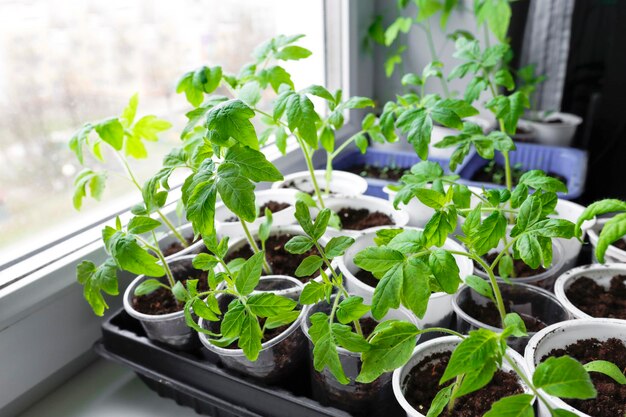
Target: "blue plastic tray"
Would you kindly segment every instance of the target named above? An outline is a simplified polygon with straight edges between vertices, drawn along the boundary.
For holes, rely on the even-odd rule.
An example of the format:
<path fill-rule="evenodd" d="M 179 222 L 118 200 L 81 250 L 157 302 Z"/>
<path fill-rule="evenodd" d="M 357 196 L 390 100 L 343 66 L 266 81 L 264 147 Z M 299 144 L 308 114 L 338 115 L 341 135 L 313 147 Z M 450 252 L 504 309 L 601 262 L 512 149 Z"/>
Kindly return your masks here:
<path fill-rule="evenodd" d="M 348 170 L 352 167 L 357 165 L 366 164 L 380 167 L 384 167 L 392 164 L 399 167 L 408 169 L 422 160 L 415 153 L 385 150 L 377 148 L 369 148 L 365 154 L 357 150 L 343 153 L 333 162 L 334 169 L 343 170 Z M 374 178 L 365 178 L 368 183 L 368 188 L 365 194 L 387 199 L 387 194 L 383 192 L 383 188 L 388 185 L 395 182 L 392 181 Z M 432 161 L 437 162 L 441 165 L 445 172 L 449 171 L 448 164 L 448 160 L 429 158 Z"/>
<path fill-rule="evenodd" d="M 586 152 L 577 149 L 547 146 L 534 144 L 516 143 L 517 150 L 510 153 L 511 166 L 520 163 L 524 170 L 530 170 L 537 169 L 558 174 L 567 179 L 566 184 L 568 188 L 568 193 L 559 193 L 559 197 L 569 200 L 576 199 L 582 195 L 585 183 L 588 157 Z M 461 177 L 461 182 L 468 185 L 487 188 L 505 188 L 491 183 L 476 182 L 470 180 L 475 173 L 490 162 L 475 154 L 470 156 L 468 162 L 457 172 Z M 502 166 L 505 162 L 501 153 L 496 153 L 495 161 Z"/>

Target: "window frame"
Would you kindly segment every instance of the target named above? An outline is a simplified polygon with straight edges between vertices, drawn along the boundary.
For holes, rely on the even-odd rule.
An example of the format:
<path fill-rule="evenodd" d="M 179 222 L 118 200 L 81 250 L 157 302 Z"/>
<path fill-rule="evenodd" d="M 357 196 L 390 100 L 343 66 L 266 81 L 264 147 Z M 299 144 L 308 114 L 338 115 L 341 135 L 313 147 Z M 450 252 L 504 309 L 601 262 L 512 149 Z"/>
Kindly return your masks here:
<path fill-rule="evenodd" d="M 17 413 L 95 359 L 90 347 L 100 336 L 100 324 L 103 319 L 94 315 L 82 296 L 82 289 L 75 279 L 75 266 L 86 257 L 96 262 L 105 260 L 106 255 L 100 240 L 101 226 L 119 215 L 123 221 L 132 217 L 129 209 L 115 211 L 63 237 L 43 243 L 38 249 L 7 260 L 0 266 L 0 386 L 13 388 L 0 391 L 0 415 Z M 374 10 L 374 0 L 324 0 L 326 72 L 327 85 L 330 89 L 343 88 L 344 94 L 372 96 L 373 88 L 373 66 L 371 57 L 362 54 L 361 41 Z M 302 169 L 304 161 L 295 143 L 291 142 L 284 156 L 273 146 L 264 148 L 266 155 L 282 172 L 287 173 Z M 352 111 L 344 128 L 337 133 L 338 144 L 346 140 L 360 129 L 361 111 Z M 178 189 L 174 190 L 170 202 L 164 209 L 165 214 L 174 220 Z M 121 296 L 106 299 L 110 304 L 109 315 L 121 307 Z M 131 275 L 120 274 L 120 295 L 130 281 Z M 319 151 L 315 157 L 316 164 L 323 162 L 323 155 Z M 32 358 L 45 358 L 45 366 Z"/>

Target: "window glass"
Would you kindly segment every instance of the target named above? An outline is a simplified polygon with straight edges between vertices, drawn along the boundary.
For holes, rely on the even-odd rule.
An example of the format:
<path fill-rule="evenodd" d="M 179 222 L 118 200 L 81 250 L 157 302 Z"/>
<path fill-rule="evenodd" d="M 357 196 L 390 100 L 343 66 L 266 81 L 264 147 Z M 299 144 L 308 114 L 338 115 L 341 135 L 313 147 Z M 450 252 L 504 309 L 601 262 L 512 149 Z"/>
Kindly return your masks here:
<path fill-rule="evenodd" d="M 174 93 L 176 80 L 185 72 L 202 65 L 222 65 L 225 71 L 234 72 L 250 59 L 250 54 L 256 45 L 278 34 L 306 34 L 299 44 L 313 50 L 313 56 L 303 61 L 283 63 L 292 74 L 296 87 L 324 83 L 324 49 L 323 0 L 184 0 L 156 2 L 152 0 L 118 0 L 96 1 L 70 0 L 0 0 L 0 156 L 0 251 L 25 241 L 31 250 L 48 237 L 57 238 L 93 222 L 104 213 L 121 209 L 137 191 L 121 175 L 110 174 L 102 204 L 86 198 L 81 212 L 73 210 L 71 196 L 74 176 L 81 168 L 66 145 L 73 132 L 84 123 L 120 113 L 133 93 L 139 92 L 139 115 L 154 114 L 173 123 L 174 127 L 161 136 L 161 142 L 147 144 L 150 157 L 135 164 L 141 181 L 156 171 L 163 155 L 179 140 L 178 135 L 189 107 L 183 95 Z M 108 157 L 109 168 L 122 173 L 114 158 Z"/>

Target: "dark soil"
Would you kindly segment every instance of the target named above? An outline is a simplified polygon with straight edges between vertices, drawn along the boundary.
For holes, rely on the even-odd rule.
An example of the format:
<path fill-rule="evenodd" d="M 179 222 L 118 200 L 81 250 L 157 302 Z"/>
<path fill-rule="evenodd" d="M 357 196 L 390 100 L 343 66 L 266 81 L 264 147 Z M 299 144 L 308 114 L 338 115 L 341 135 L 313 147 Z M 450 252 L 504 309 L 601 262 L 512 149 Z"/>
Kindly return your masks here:
<path fill-rule="evenodd" d="M 314 189 L 309 190 L 311 191 L 302 190 L 294 180 L 287 182 L 282 185 L 281 188 L 286 189 L 295 189 L 304 192 L 308 193 L 310 195 L 314 195 L 315 192 Z M 334 194 L 331 190 L 330 194 Z M 310 187 L 313 188 L 313 186 Z"/>
<path fill-rule="evenodd" d="M 319 255 L 318 249 L 313 248 L 303 254 L 298 255 L 287 252 L 284 248 L 285 245 L 294 235 L 286 233 L 278 235 L 271 235 L 266 243 L 266 257 L 274 275 L 285 275 L 295 277 L 295 272 L 302 260 L 311 255 Z M 242 247 L 226 256 L 226 261 L 230 261 L 237 258 L 249 259 L 253 254 L 250 245 L 246 244 Z M 296 277 L 300 280 L 305 283 L 319 274 L 316 273 L 307 277 Z M 257 241 L 257 245 L 261 247 L 260 241 Z"/>
<path fill-rule="evenodd" d="M 278 202 L 272 200 L 259 207 L 259 216 L 260 218 L 264 217 L 265 209 L 269 209 L 271 213 L 276 213 L 290 207 L 290 204 L 282 202 Z M 237 217 L 233 216 L 224 220 L 224 222 L 236 222 L 240 220 Z"/>
<path fill-rule="evenodd" d="M 173 255 L 185 249 L 181 243 L 181 242 L 177 240 L 173 242 L 170 245 L 165 248 L 162 249 L 162 252 L 165 257 Z M 192 243 L 198 242 L 193 240 L 193 235 L 189 236 L 186 236 L 185 239 L 189 245 L 194 244 Z"/>
<path fill-rule="evenodd" d="M 565 123 L 562 119 L 558 118 L 553 118 L 551 119 L 542 121 L 542 123 L 551 124 L 565 124 Z"/>
<path fill-rule="evenodd" d="M 592 416 L 613 417 L 623 417 L 626 413 L 626 385 L 620 385 L 609 377 L 597 372 L 590 372 L 591 378 L 598 393 L 596 398 L 588 400 L 563 399 L 570 405 L 580 411 Z M 569 355 L 584 364 L 597 360 L 605 360 L 613 363 L 626 374 L 626 345 L 620 340 L 613 338 L 603 342 L 592 338 L 579 341 L 562 349 L 556 349 L 550 352 L 542 361 L 551 356 L 557 357 Z"/>
<path fill-rule="evenodd" d="M 181 311 L 184 307 L 184 303 L 179 303 L 170 291 L 164 288 L 160 288 L 150 294 L 139 296 L 133 296 L 132 301 L 132 305 L 134 309 L 143 314 L 156 315 L 162 315 Z M 185 285 L 188 279 L 199 279 L 197 287 L 199 291 L 208 291 L 207 276 L 207 272 L 198 270 L 191 267 L 180 270 L 171 267 L 174 277 Z"/>
<path fill-rule="evenodd" d="M 493 302 L 489 301 L 486 305 L 480 305 L 475 301 L 470 298 L 465 301 L 461 307 L 468 315 L 485 324 L 498 328 L 502 328 L 501 319 L 496 306 Z M 525 314 L 517 312 L 525 323 L 528 332 L 536 332 L 548 326 L 542 321 L 534 317 L 529 316 Z M 507 313 L 511 312 L 515 312 L 505 298 L 504 302 Z"/>
<path fill-rule="evenodd" d="M 363 332 L 363 337 L 367 339 L 373 332 L 375 328 L 379 323 L 377 321 L 370 317 L 362 317 L 364 318 L 359 319 L 359 324 L 361 328 L 362 334 Z M 353 331 L 356 331 L 353 323 L 350 323 L 351 328 L 352 327 Z"/>
<path fill-rule="evenodd" d="M 529 266 L 525 264 L 522 260 L 518 259 L 514 259 L 514 278 L 521 278 L 532 277 L 541 274 L 547 270 L 540 265 L 537 269 L 533 269 Z M 483 258 L 490 266 L 494 262 L 497 257 L 499 253 L 497 252 L 493 252 L 485 255 Z M 479 263 L 474 262 L 475 267 L 480 269 L 480 270 L 484 271 L 482 267 Z"/>
<path fill-rule="evenodd" d="M 355 275 L 355 277 L 365 284 L 371 286 L 369 287 L 375 288 L 377 285 L 379 281 L 371 272 L 365 270 L 359 269 L 359 270 Z"/>
<path fill-rule="evenodd" d="M 625 239 L 618 239 L 618 240 L 612 243 L 612 245 L 621 250 L 626 251 L 626 241 L 623 240 Z"/>
<path fill-rule="evenodd" d="M 404 174 L 409 172 L 408 169 L 392 165 L 381 167 L 376 165 L 366 164 L 357 164 L 351 166 L 348 171 L 366 178 L 373 178 L 394 181 L 398 181 Z"/>
<path fill-rule="evenodd" d="M 475 172 L 470 181 L 496 184 L 499 185 L 504 185 L 506 181 L 504 165 L 496 164 L 488 164 Z M 524 169 L 514 166 L 511 174 L 513 186 L 517 185 L 521 176 L 527 171 Z M 567 184 L 567 179 L 561 175 L 553 172 L 549 172 L 546 174 L 561 181 L 565 184 Z"/>
<path fill-rule="evenodd" d="M 390 225 L 394 225 L 392 218 L 386 214 L 377 211 L 373 212 L 367 209 L 342 208 L 338 213 L 343 227 L 344 229 L 353 230 L 363 230 L 372 227 Z"/>
<path fill-rule="evenodd" d="M 576 280 L 566 291 L 566 295 L 571 302 L 584 312 L 593 317 L 604 318 L 614 318 L 626 320 L 626 276 L 615 276 L 611 279 L 610 286 L 608 290 L 597 284 L 595 280 L 585 277 Z"/>
<path fill-rule="evenodd" d="M 444 387 L 452 384 L 454 380 L 449 381 L 442 385 L 438 385 L 438 382 L 443 375 L 450 358 L 451 352 L 442 352 L 433 354 L 425 358 L 410 371 L 404 382 L 404 395 L 407 401 L 419 412 L 426 415 L 436 394 Z M 489 384 L 479 390 L 457 399 L 452 413 L 445 409 L 439 416 L 446 417 L 475 417 L 482 416 L 491 409 L 492 404 L 504 397 L 522 393 L 523 389 L 515 373 L 498 370 Z"/>

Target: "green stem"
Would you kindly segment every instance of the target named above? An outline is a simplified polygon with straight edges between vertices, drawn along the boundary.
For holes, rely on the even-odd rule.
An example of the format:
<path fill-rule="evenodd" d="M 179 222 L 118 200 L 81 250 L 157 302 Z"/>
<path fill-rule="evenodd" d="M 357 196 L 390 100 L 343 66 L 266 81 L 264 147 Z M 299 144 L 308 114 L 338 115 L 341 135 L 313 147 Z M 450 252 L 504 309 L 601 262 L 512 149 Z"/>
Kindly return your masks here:
<path fill-rule="evenodd" d="M 308 150 L 308 146 L 298 135 L 294 133 L 294 135 L 303 153 L 305 160 L 317 198 L 322 209 L 326 207 L 325 206 L 322 195 L 317 180 L 315 176 L 315 170 L 313 165 L 312 158 Z"/>
<path fill-rule="evenodd" d="M 504 358 L 512 368 L 533 393 L 547 408 L 552 416 L 554 410 L 549 403 L 540 393 L 533 385 L 526 375 L 517 365 L 513 359 L 511 359 L 505 352 Z"/>
<path fill-rule="evenodd" d="M 164 256 L 158 246 L 154 246 L 144 239 L 139 236 L 135 237 L 147 247 L 150 250 L 155 253 L 157 257 L 160 261 L 165 271 L 166 276 L 168 281 L 170 285 L 170 289 L 174 287 L 176 283 L 170 268 Z"/>
<path fill-rule="evenodd" d="M 466 336 L 462 334 L 452 330 L 440 327 L 431 327 L 423 329 L 420 330 L 420 334 L 431 333 L 435 332 L 442 333 L 446 333 L 450 335 L 456 336 L 462 338 L 463 340 Z"/>
<path fill-rule="evenodd" d="M 456 377 L 450 396 L 450 400 L 447 406 L 448 411 L 451 412 L 454 408 L 455 404 L 456 394 L 460 388 L 462 384 L 465 374 L 461 374 Z"/>
<path fill-rule="evenodd" d="M 119 152 L 115 150 L 115 154 L 125 170 L 129 179 L 133 183 L 140 193 L 142 193 L 142 188 L 132 170 L 128 162 L 124 156 Z M 187 241 L 180 233 L 176 228 L 159 209 L 155 211 L 159 216 L 163 222 L 171 231 L 174 235 L 180 242 L 184 248 L 188 247 L 189 245 Z"/>
<path fill-rule="evenodd" d="M 332 177 L 332 169 L 333 169 L 332 165 L 333 159 L 331 155 L 332 154 L 327 154 L 326 170 L 325 177 L 325 185 L 326 187 L 325 191 L 326 195 L 330 195 L 330 184 Z"/>
<path fill-rule="evenodd" d="M 259 253 L 260 250 L 248 227 L 246 222 L 242 219 L 240 219 L 240 222 L 253 253 Z M 266 259 L 264 253 L 263 260 L 263 269 L 267 275 L 272 274 L 272 270 Z"/>
<path fill-rule="evenodd" d="M 493 262 L 490 269 L 494 270 L 503 256 L 508 253 L 508 251 L 513 245 L 517 239 L 518 238 L 514 238 L 509 242 L 507 243 L 505 239 L 505 245 L 503 249 L 498 255 Z M 506 240 L 506 235 L 505 238 Z"/>

